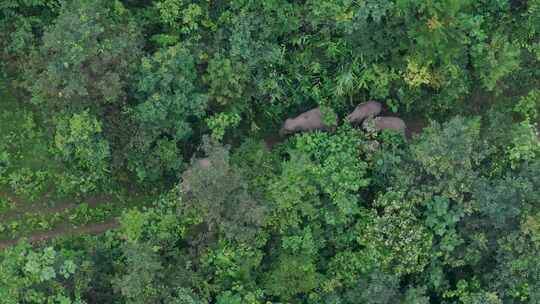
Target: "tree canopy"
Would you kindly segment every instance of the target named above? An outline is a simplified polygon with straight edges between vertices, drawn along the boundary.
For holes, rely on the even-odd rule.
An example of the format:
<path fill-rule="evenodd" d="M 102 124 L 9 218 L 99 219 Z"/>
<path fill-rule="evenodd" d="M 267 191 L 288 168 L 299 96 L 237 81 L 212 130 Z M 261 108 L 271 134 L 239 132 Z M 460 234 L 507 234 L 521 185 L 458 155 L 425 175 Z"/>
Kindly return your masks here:
<path fill-rule="evenodd" d="M 128 0 L 5 0 L 0 3 L 0 303 L 69 303 L 257 304 L 276 303 L 307 304 L 531 304 L 540 301 L 540 0 L 517 1 L 323 0 L 286 1 Z M 383 117 L 400 117 L 406 125 L 405 133 L 371 124 L 351 123 L 345 117 L 367 100 L 380 102 Z M 319 110 L 319 127 L 292 128 L 286 137 L 279 130 L 285 122 L 302 124 L 302 112 Z"/>

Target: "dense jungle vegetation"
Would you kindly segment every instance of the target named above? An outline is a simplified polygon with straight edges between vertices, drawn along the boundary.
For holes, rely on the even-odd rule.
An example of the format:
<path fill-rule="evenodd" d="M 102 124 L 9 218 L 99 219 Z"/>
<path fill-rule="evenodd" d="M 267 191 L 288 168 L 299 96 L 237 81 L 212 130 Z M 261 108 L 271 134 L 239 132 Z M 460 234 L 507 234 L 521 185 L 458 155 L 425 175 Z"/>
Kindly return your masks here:
<path fill-rule="evenodd" d="M 540 115 L 540 0 L 0 0 L 0 304 L 32 303 L 249 304 L 285 303 L 326 304 L 540 304 L 540 147 L 537 125 Z M 345 119 L 359 104 L 372 100 L 382 103 L 383 115 L 401 117 L 407 125 L 406 133 L 362 127 Z M 285 120 L 317 107 L 330 130 L 278 135 Z"/>

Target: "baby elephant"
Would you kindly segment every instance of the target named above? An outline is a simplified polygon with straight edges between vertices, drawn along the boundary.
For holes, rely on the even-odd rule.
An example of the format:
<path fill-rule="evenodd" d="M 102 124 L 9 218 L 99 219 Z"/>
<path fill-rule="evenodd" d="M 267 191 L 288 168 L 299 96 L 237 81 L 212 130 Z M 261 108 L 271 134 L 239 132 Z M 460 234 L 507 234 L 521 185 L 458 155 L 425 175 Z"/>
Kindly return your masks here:
<path fill-rule="evenodd" d="M 324 125 L 321 111 L 319 107 L 316 108 L 303 113 L 296 117 L 291 119 L 287 119 L 283 125 L 279 133 L 283 136 L 294 133 L 299 132 L 305 131 L 320 130 L 330 131 L 334 129 L 334 127 Z"/>
<path fill-rule="evenodd" d="M 365 120 L 363 124 L 364 129 L 369 128 L 371 123 L 373 124 L 374 129 L 378 131 L 381 130 L 389 129 L 398 131 L 402 133 L 404 133 L 406 128 L 405 122 L 401 119 L 397 117 L 389 117 L 379 116 L 381 117 L 377 117 L 372 120 Z"/>
<path fill-rule="evenodd" d="M 374 117 L 380 114 L 382 107 L 380 103 L 375 101 L 370 101 L 359 104 L 351 114 L 346 117 L 347 121 L 353 124 L 358 124 L 365 120 L 366 118 L 370 117 Z"/>

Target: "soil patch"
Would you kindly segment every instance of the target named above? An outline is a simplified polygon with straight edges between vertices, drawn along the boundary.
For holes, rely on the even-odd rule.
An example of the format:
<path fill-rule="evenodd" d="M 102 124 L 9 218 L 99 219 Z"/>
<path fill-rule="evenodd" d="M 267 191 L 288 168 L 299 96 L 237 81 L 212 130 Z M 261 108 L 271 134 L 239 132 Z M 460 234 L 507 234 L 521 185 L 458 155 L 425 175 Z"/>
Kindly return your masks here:
<path fill-rule="evenodd" d="M 102 223 L 98 223 L 90 224 L 73 229 L 65 228 L 60 228 L 46 232 L 35 233 L 25 238 L 32 243 L 37 243 L 60 237 L 76 235 L 89 234 L 93 235 L 100 234 L 105 232 L 119 227 L 117 220 L 112 220 Z M 0 241 L 0 251 L 8 247 L 16 244 L 20 239 Z"/>
<path fill-rule="evenodd" d="M 41 214 L 51 214 L 75 208 L 82 203 L 86 203 L 90 208 L 96 207 L 103 203 L 111 202 L 115 199 L 112 195 L 101 194 L 85 198 L 67 198 L 52 204 L 50 202 L 42 201 L 36 201 L 31 203 L 25 202 L 21 199 L 6 193 L 6 197 L 7 197 L 16 203 L 16 208 L 0 214 L 0 220 L 4 222 L 18 218 L 24 217 L 28 213 L 37 212 Z M 4 195 L 4 192 L 0 192 L 0 196 Z M 74 203 L 75 199 L 79 203 Z"/>

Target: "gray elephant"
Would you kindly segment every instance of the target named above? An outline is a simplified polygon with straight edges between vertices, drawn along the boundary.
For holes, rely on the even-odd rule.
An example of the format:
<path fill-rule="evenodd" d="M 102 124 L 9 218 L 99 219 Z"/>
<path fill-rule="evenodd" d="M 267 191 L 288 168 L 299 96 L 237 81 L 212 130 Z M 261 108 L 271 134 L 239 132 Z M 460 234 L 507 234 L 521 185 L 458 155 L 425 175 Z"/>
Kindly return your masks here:
<path fill-rule="evenodd" d="M 359 104 L 354 111 L 346 117 L 346 120 L 352 124 L 359 124 L 367 118 L 372 117 L 379 115 L 382 109 L 382 105 L 378 102 L 374 101 L 370 101 Z"/>
<path fill-rule="evenodd" d="M 324 125 L 321 111 L 319 107 L 308 111 L 301 114 L 295 118 L 287 119 L 283 125 L 279 133 L 282 136 L 304 131 L 320 130 L 331 131 L 336 128 L 333 126 L 328 126 Z M 333 125 L 337 124 L 337 122 Z"/>
<path fill-rule="evenodd" d="M 381 130 L 389 129 L 398 131 L 404 134 L 406 129 L 406 124 L 401 118 L 395 117 L 389 117 L 381 116 L 373 119 L 364 120 L 363 127 L 365 129 L 373 128 L 378 131 Z"/>

